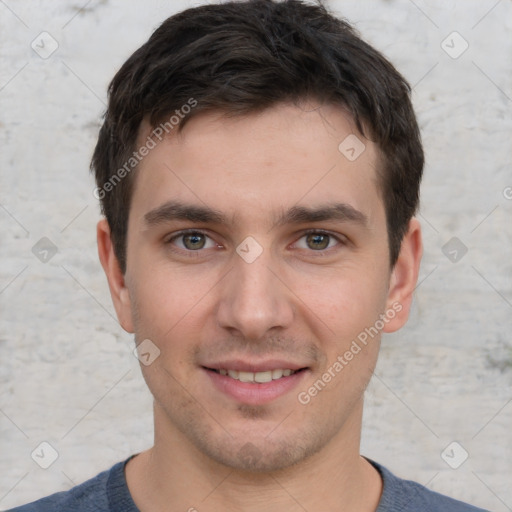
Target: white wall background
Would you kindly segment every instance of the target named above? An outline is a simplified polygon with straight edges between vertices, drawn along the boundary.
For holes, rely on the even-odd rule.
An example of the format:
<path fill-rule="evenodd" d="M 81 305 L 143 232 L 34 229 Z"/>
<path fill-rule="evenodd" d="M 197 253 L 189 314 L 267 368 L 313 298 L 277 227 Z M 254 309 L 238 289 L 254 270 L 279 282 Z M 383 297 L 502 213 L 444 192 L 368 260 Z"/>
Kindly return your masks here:
<path fill-rule="evenodd" d="M 5 509 L 75 485 L 152 443 L 152 402 L 132 352 L 133 340 L 117 325 L 106 283 L 96 256 L 95 227 L 99 212 L 88 167 L 106 97 L 106 87 L 116 70 L 168 15 L 198 2 L 96 0 L 56 2 L 0 0 L 0 203 L 1 243 L 0 296 L 0 509 Z M 508 0 L 463 1 L 379 0 L 364 1 L 330 0 L 331 7 L 354 23 L 364 37 L 387 55 L 414 86 L 414 100 L 423 133 L 427 159 L 420 218 L 424 229 L 425 254 L 412 319 L 400 333 L 385 337 L 377 373 L 367 393 L 362 453 L 384 464 L 398 475 L 419 481 L 433 489 L 497 512 L 512 510 L 512 188 L 511 152 L 512 116 L 512 3 Z M 40 468 L 30 456 L 43 440 L 53 445 L 60 457 L 47 469 Z M 458 469 L 451 469 L 440 456 L 442 451 L 455 440 L 470 454 Z M 58 253 L 44 264 L 31 250 L 43 236 L 58 246 Z M 469 250 L 456 262 L 451 262 L 441 248 L 454 236 Z M 51 40 L 38 35 L 45 30 L 59 43 L 56 51 L 44 60 L 31 47 L 32 40 L 41 53 L 51 50 Z M 457 459 L 463 454 L 457 446 L 452 456 Z"/>

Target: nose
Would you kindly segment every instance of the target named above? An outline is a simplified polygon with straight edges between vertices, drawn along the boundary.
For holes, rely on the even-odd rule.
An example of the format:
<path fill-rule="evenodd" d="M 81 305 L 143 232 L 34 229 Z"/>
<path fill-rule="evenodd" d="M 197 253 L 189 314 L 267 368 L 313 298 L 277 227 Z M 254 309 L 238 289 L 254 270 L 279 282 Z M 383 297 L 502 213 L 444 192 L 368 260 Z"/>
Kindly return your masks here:
<path fill-rule="evenodd" d="M 236 254 L 234 258 L 234 265 L 223 280 L 223 286 L 217 311 L 219 325 L 235 335 L 242 336 L 248 340 L 255 340 L 262 339 L 271 330 L 281 330 L 291 326 L 294 318 L 293 295 L 273 263 L 269 251 L 264 251 L 256 260 L 249 263 Z"/>

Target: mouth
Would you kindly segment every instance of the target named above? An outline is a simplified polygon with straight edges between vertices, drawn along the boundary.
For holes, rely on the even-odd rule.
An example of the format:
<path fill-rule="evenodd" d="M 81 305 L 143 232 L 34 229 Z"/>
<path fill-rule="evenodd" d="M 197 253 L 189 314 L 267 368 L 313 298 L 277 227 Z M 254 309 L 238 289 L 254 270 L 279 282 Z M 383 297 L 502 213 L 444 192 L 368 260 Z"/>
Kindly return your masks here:
<path fill-rule="evenodd" d="M 225 365 L 220 364 L 216 368 L 201 366 L 203 370 L 213 385 L 212 389 L 219 391 L 230 399 L 240 403 L 252 405 L 264 405 L 288 394 L 299 385 L 309 371 L 309 367 L 303 367 L 295 366 L 291 368 L 286 364 L 271 364 L 255 366 L 234 363 Z"/>
<path fill-rule="evenodd" d="M 258 383 L 262 384 L 281 379 L 302 371 L 306 370 L 306 368 L 302 368 L 297 370 L 288 369 L 278 369 L 255 372 L 236 370 L 218 369 L 206 368 L 206 369 L 217 373 L 221 375 L 230 377 L 230 378 L 241 382 Z"/>

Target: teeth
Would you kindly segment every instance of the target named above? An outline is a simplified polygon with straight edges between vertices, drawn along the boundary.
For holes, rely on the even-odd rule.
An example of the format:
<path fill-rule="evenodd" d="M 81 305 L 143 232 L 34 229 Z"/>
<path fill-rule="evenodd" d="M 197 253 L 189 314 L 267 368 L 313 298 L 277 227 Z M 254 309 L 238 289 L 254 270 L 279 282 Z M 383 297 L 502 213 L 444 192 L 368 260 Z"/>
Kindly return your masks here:
<path fill-rule="evenodd" d="M 240 380 L 242 382 L 253 382 L 254 380 L 255 374 L 251 372 L 239 371 L 238 374 L 238 380 Z"/>
<path fill-rule="evenodd" d="M 277 369 L 272 371 L 272 379 L 278 379 L 282 377 L 284 372 L 285 371 L 281 369 Z"/>
<path fill-rule="evenodd" d="M 292 375 L 296 371 L 289 369 L 280 369 L 258 372 L 251 372 L 221 369 L 217 371 L 222 375 L 226 376 L 227 375 L 232 378 L 242 382 L 265 383 Z"/>
<path fill-rule="evenodd" d="M 264 383 L 272 381 L 272 372 L 270 371 L 266 371 L 264 372 L 258 372 L 254 374 L 254 381 L 260 383 Z"/>

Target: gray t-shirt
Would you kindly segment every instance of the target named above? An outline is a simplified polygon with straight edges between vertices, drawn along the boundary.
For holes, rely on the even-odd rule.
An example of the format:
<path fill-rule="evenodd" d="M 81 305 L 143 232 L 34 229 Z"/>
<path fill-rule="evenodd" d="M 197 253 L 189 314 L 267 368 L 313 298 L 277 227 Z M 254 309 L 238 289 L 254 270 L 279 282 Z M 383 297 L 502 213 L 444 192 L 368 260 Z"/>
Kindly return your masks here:
<path fill-rule="evenodd" d="M 140 512 L 133 500 L 128 489 L 123 469 L 127 461 L 117 463 L 110 469 L 99 474 L 95 477 L 67 491 L 57 493 L 26 505 L 12 509 L 7 512 Z M 488 512 L 434 492 L 419 484 L 411 481 L 400 479 L 378 463 L 367 459 L 379 472 L 383 481 L 383 492 L 376 512 Z"/>

